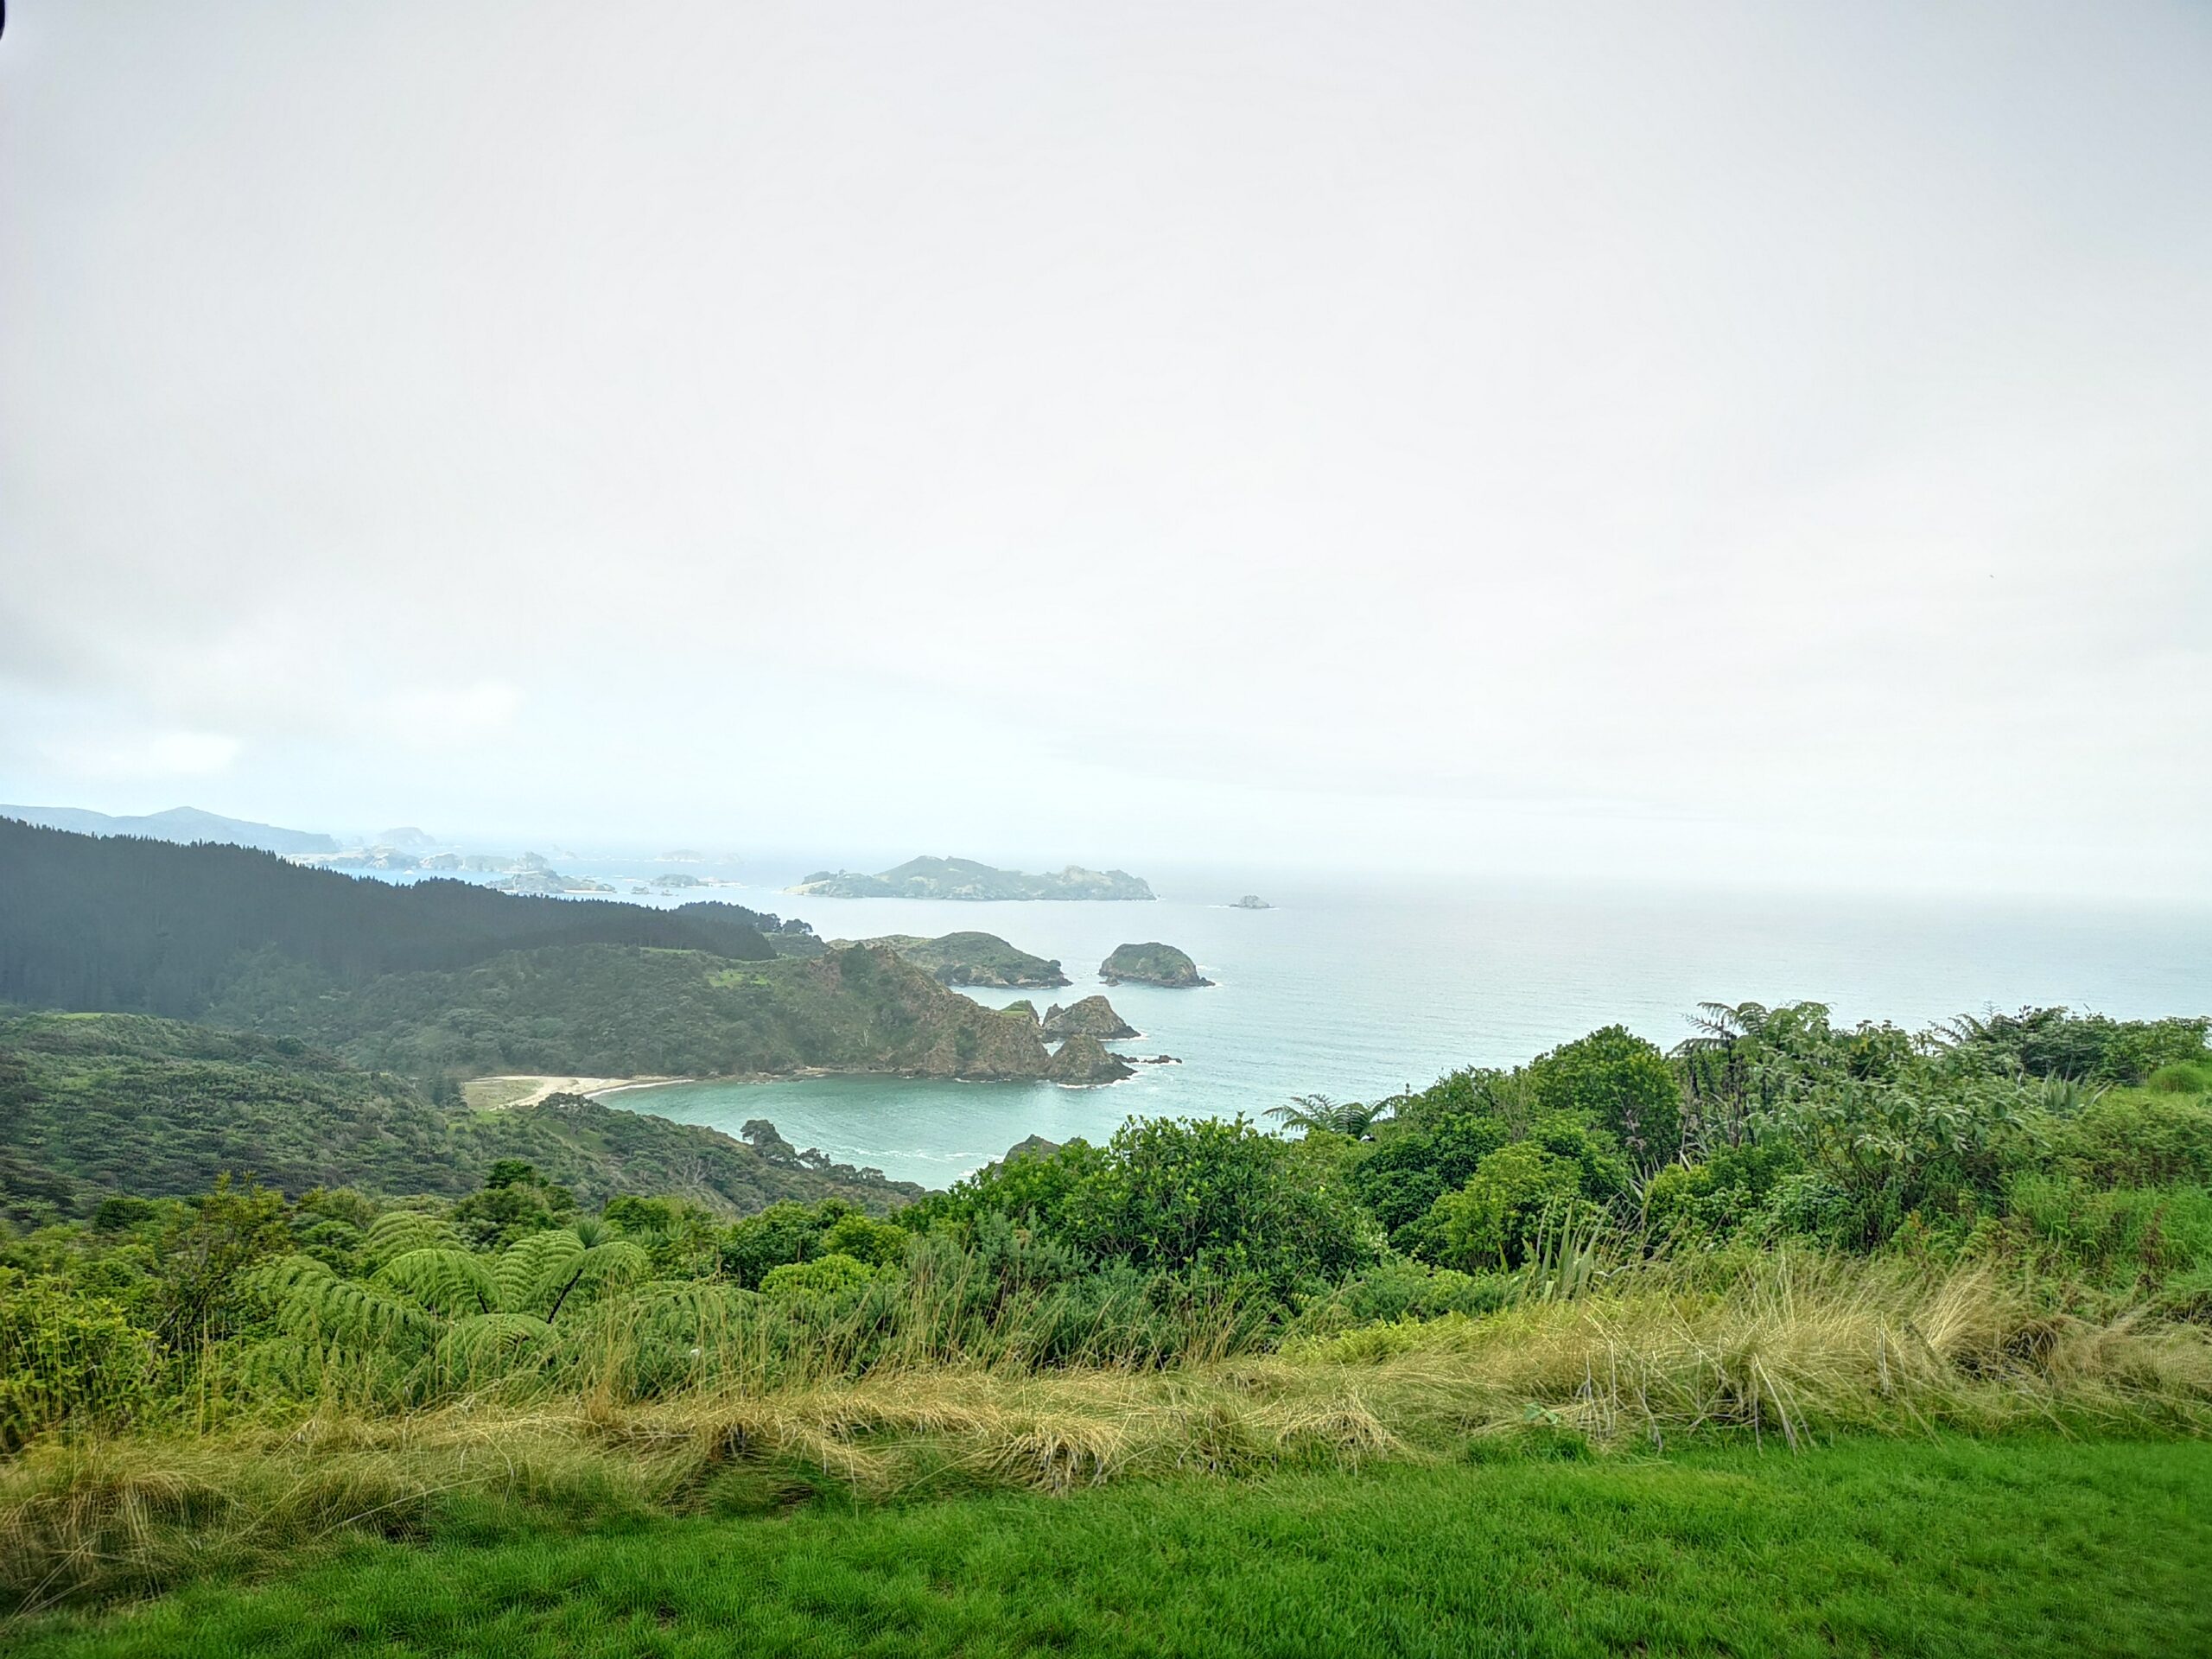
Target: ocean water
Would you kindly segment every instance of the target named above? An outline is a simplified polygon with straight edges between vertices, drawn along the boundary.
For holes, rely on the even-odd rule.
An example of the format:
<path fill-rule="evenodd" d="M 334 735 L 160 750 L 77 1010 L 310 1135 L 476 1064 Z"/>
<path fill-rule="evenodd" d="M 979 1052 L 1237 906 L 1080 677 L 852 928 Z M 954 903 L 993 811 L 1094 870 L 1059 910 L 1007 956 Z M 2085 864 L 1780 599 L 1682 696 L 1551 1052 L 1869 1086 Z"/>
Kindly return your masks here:
<path fill-rule="evenodd" d="M 971 992 L 995 1007 L 1026 995 L 1043 1007 L 1103 989 L 1141 1038 L 1116 1046 L 1130 1055 L 1172 1054 L 1180 1060 L 1104 1088 L 844 1077 L 743 1084 L 706 1081 L 624 1091 L 609 1103 L 736 1132 L 747 1119 L 768 1118 L 791 1143 L 935 1187 L 957 1179 L 1028 1135 L 1105 1137 L 1128 1116 L 1259 1116 L 1297 1094 L 1369 1099 L 1469 1064 L 1511 1065 L 1603 1024 L 1619 1022 L 1666 1046 L 1681 1039 L 1698 1001 L 1821 1000 L 1846 1020 L 1886 1018 L 1916 1027 L 1963 1012 L 2052 1002 L 2126 1017 L 2212 1012 L 2212 912 L 2158 912 L 2063 905 L 1497 887 L 1454 892 L 1315 883 L 1270 887 L 1274 910 L 1245 912 L 1225 905 L 1243 887 L 1225 880 L 1211 892 L 1181 882 L 1158 903 L 963 903 L 809 899 L 751 887 L 689 893 L 804 918 L 826 938 L 982 930 L 1062 963 L 1073 985 L 1054 991 Z M 1118 944 L 1156 938 L 1189 950 L 1215 986 L 1187 991 L 1098 984 L 1096 965 Z"/>

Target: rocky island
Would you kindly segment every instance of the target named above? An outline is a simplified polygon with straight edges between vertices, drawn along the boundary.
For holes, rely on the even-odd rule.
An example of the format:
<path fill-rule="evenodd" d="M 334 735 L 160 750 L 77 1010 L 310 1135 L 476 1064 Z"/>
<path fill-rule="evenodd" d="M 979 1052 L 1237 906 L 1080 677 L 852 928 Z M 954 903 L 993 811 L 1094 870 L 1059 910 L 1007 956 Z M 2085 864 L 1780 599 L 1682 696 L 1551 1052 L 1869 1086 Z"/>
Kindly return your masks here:
<path fill-rule="evenodd" d="M 1058 960 L 1041 958 L 1020 950 L 1002 938 L 982 931 L 963 931 L 933 938 L 908 936 L 888 936 L 869 942 L 887 947 L 928 971 L 943 984 L 958 987 L 1004 988 L 1055 988 L 1071 984 Z"/>
<path fill-rule="evenodd" d="M 1072 864 L 1058 872 L 1039 874 L 996 868 L 974 861 L 956 858 L 923 856 L 875 874 L 819 870 L 787 891 L 796 894 L 848 898 L 894 898 L 976 901 L 1058 899 L 1087 900 L 1151 900 L 1156 898 L 1147 881 L 1122 870 L 1094 871 Z"/>
<path fill-rule="evenodd" d="M 1101 964 L 1100 976 L 1108 985 L 1132 982 L 1170 988 L 1192 988 L 1208 986 L 1214 982 L 1200 976 L 1191 957 L 1173 946 L 1156 941 L 1119 945 Z"/>
<path fill-rule="evenodd" d="M 1042 1035 L 1048 1043 L 1077 1034 L 1087 1034 L 1106 1041 L 1132 1038 L 1141 1034 L 1117 1014 L 1106 997 L 1093 994 L 1065 1008 L 1054 1003 L 1042 1019 Z"/>
<path fill-rule="evenodd" d="M 1050 1081 L 1068 1084 L 1088 1085 L 1119 1081 L 1134 1074 L 1134 1070 L 1126 1061 L 1105 1049 L 1098 1039 L 1084 1033 L 1068 1038 L 1052 1056 L 1044 1076 Z"/>
<path fill-rule="evenodd" d="M 550 895 L 574 893 L 611 893 L 616 890 L 611 886 L 584 876 L 566 876 L 554 870 L 524 870 L 487 885 L 493 891 L 512 894 Z"/>
<path fill-rule="evenodd" d="M 1273 905 L 1255 893 L 1246 893 L 1234 902 L 1230 907 L 1253 911 L 1272 910 Z"/>

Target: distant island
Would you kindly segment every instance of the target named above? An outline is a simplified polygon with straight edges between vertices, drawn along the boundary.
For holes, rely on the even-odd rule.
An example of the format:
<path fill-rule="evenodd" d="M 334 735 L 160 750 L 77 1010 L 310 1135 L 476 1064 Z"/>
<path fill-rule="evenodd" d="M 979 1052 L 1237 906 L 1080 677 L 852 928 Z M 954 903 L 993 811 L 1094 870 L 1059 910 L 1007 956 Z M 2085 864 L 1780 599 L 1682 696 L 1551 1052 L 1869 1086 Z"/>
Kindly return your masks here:
<path fill-rule="evenodd" d="M 587 877 L 565 875 L 553 870 L 528 870 L 516 873 L 487 885 L 495 892 L 531 895 L 556 895 L 565 893 L 611 893 L 617 890 L 610 885 Z"/>
<path fill-rule="evenodd" d="M 1254 911 L 1271 910 L 1274 906 L 1255 893 L 1247 893 L 1234 902 L 1231 907 Z"/>
<path fill-rule="evenodd" d="M 1192 988 L 1208 986 L 1214 982 L 1198 975 L 1196 964 L 1187 954 L 1173 946 L 1157 941 L 1119 945 L 1101 964 L 1100 975 L 1109 986 L 1127 982 L 1172 988 Z"/>
<path fill-rule="evenodd" d="M 923 856 L 874 874 L 841 871 L 817 871 L 788 890 L 794 894 L 848 898 L 892 898 L 972 901 L 1039 900 L 1154 900 L 1155 896 L 1147 881 L 1122 870 L 1094 871 L 1072 864 L 1056 873 L 1038 874 L 998 868 L 966 859 Z"/>
<path fill-rule="evenodd" d="M 1058 960 L 1043 958 L 1024 952 L 996 936 L 979 931 L 964 931 L 931 939 L 912 936 L 888 936 L 867 942 L 884 946 L 925 969 L 943 985 L 989 988 L 1054 988 L 1071 984 Z"/>

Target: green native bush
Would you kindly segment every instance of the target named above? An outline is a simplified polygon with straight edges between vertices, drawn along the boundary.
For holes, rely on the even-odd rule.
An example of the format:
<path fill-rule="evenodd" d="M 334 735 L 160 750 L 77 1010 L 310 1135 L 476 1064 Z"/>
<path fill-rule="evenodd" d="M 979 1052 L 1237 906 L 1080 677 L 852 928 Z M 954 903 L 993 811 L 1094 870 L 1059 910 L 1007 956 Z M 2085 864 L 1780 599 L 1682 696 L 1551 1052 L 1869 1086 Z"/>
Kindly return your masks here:
<path fill-rule="evenodd" d="M 761 1290 L 770 1295 L 832 1295 L 865 1287 L 875 1280 L 879 1269 L 850 1255 L 832 1250 L 804 1262 L 785 1264 L 769 1270 L 762 1281 Z"/>
<path fill-rule="evenodd" d="M 1646 1230 L 1656 1240 L 1686 1233 L 1723 1236 L 1766 1220 L 1769 1203 L 1781 1178 L 1800 1167 L 1800 1158 L 1794 1145 L 1778 1138 L 1736 1146 L 1720 1145 L 1701 1163 L 1673 1165 L 1654 1175 L 1643 1189 Z"/>
<path fill-rule="evenodd" d="M 74 1293 L 64 1281 L 27 1277 L 16 1270 L 0 1268 L 0 1452 L 13 1452 L 41 1433 L 66 1427 L 113 1431 L 126 1427 L 153 1402 L 156 1345 L 151 1333 L 132 1324 L 120 1306 L 108 1300 Z"/>
<path fill-rule="evenodd" d="M 2180 1182 L 2212 1183 L 2212 1102 L 2184 1096 L 2133 1092 L 2106 1095 L 2053 1129 L 2049 1150 L 2052 1163 L 2096 1185 L 2158 1186 Z"/>
<path fill-rule="evenodd" d="M 1327 1179 L 1327 1166 L 1300 1158 L 1292 1144 L 1260 1131 L 1242 1117 L 1231 1122 L 1132 1119 L 1102 1148 L 1073 1141 L 1046 1157 L 1017 1159 L 988 1168 L 902 1213 L 901 1223 L 917 1228 L 944 1223 L 969 1237 L 986 1216 L 996 1216 L 1052 1237 L 1092 1266 L 1123 1259 L 1143 1273 L 1190 1275 L 1212 1284 L 1249 1280 L 1281 1296 L 1306 1281 L 1333 1278 L 1374 1254 L 1368 1227 L 1350 1195 Z"/>
<path fill-rule="evenodd" d="M 271 1264 L 257 1281 L 276 1334 L 251 1350 L 245 1363 L 251 1374 L 289 1382 L 326 1370 L 332 1357 L 369 1357 L 392 1361 L 406 1374 L 410 1393 L 431 1393 L 505 1375 L 518 1357 L 543 1348 L 565 1311 L 580 1313 L 595 1300 L 644 1281 L 650 1260 L 635 1243 L 620 1238 L 589 1246 L 572 1230 L 549 1230 L 521 1237 L 496 1255 L 475 1253 L 456 1244 L 446 1223 L 398 1211 L 372 1228 L 365 1249 L 376 1267 L 366 1280 L 344 1279 L 315 1257 L 296 1253 Z"/>
<path fill-rule="evenodd" d="M 1527 1071 L 1536 1106 L 1545 1115 L 1574 1114 L 1611 1134 L 1642 1170 L 1657 1169 L 1675 1158 L 1681 1147 L 1681 1090 L 1675 1072 L 1656 1046 L 1617 1025 L 1605 1027 L 1531 1061 Z"/>
<path fill-rule="evenodd" d="M 739 1286 L 761 1287 L 769 1274 L 784 1266 L 803 1264 L 826 1254 L 839 1253 L 870 1266 L 894 1266 L 903 1261 L 912 1232 L 893 1223 L 875 1221 L 854 1204 L 831 1198 L 811 1205 L 784 1202 L 732 1224 L 721 1233 L 718 1247 L 720 1269 Z"/>
<path fill-rule="evenodd" d="M 1464 1185 L 1484 1158 L 1507 1143 L 1509 1130 L 1496 1118 L 1470 1111 L 1421 1117 L 1382 1139 L 1349 1178 L 1354 1195 L 1366 1205 L 1400 1249 L 1410 1248 L 1404 1231 L 1425 1216 L 1440 1197 Z"/>
<path fill-rule="evenodd" d="M 1582 1172 L 1577 1161 L 1531 1141 L 1519 1141 L 1488 1155 L 1462 1189 L 1437 1201 L 1427 1243 L 1438 1262 L 1465 1272 L 1512 1268 L 1524 1262 L 1530 1245 L 1548 1219 L 1570 1212 L 1582 1196 Z"/>

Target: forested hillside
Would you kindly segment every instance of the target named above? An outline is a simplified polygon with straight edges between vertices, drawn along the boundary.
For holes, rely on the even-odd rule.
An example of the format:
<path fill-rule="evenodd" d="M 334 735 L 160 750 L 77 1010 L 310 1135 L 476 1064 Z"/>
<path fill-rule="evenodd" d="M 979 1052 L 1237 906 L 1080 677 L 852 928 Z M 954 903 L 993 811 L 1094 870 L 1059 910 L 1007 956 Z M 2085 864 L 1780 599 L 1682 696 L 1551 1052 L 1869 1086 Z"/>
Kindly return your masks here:
<path fill-rule="evenodd" d="M 442 1109 L 400 1077 L 361 1071 L 296 1039 L 241 1035 L 140 1016 L 41 1014 L 0 1020 L 0 1211 L 27 1221 L 87 1212 L 108 1195 L 154 1198 L 204 1192 L 222 1175 L 251 1176 L 295 1196 L 317 1187 L 350 1187 L 384 1195 L 457 1197 L 476 1189 L 499 1159 L 520 1159 L 594 1208 L 622 1192 L 678 1197 L 723 1215 L 749 1214 L 779 1200 L 840 1198 L 882 1210 L 920 1190 L 796 1154 L 768 1136 L 759 1151 L 719 1133 L 561 1095 L 533 1106 L 486 1111 Z"/>
<path fill-rule="evenodd" d="M 236 1028 L 308 1037 L 365 1065 L 426 1078 L 513 1071 L 602 1075 L 783 1073 L 810 1067 L 991 1078 L 1042 1077 L 1050 1059 L 1035 1025 L 1011 1020 L 938 984 L 925 972 L 882 945 L 852 945 L 811 958 L 737 963 L 699 951 L 592 945 L 511 952 L 460 971 L 385 975 L 350 990 L 309 968 L 268 957 L 256 960 L 207 1010 L 212 1022 Z"/>
<path fill-rule="evenodd" d="M 181 845 L 130 837 L 93 837 L 0 819 L 0 1002 L 194 1018 L 204 1012 L 252 955 L 306 965 L 340 986 L 359 985 L 385 973 L 461 969 L 506 951 L 569 944 L 607 944 L 693 950 L 735 961 L 766 961 L 775 954 L 762 931 L 782 925 L 774 918 L 729 904 L 695 904 L 671 911 L 626 904 L 505 895 L 460 881 L 428 880 L 404 887 L 294 866 L 270 854 L 223 844 Z"/>
<path fill-rule="evenodd" d="M 814 1068 L 997 1078 L 1043 1077 L 1052 1061 L 1033 1024 L 1009 1020 L 944 987 L 890 949 L 870 944 L 779 957 L 776 944 L 812 936 L 804 925 L 727 904 L 701 903 L 670 911 L 611 902 L 507 895 L 452 880 L 401 886 L 305 869 L 245 849 L 82 836 L 0 822 L 0 1003 L 189 1019 L 271 1038 L 303 1038 L 359 1065 L 398 1072 L 442 1096 L 450 1082 L 482 1072 L 540 1071 L 601 1075 L 778 1073 Z"/>

